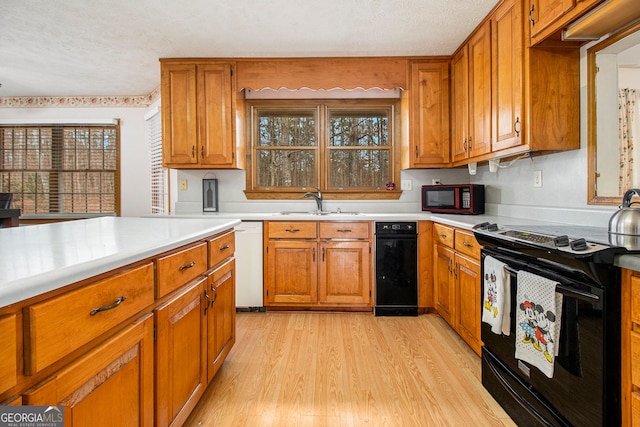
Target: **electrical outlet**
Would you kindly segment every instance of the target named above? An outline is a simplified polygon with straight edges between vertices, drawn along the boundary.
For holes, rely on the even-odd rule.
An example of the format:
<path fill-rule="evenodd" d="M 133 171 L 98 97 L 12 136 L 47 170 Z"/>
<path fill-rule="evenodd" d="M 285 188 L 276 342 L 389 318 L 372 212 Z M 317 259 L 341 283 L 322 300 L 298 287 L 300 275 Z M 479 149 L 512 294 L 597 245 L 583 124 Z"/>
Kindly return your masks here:
<path fill-rule="evenodd" d="M 441 183 L 441 179 L 439 178 L 432 178 L 432 185 L 440 185 Z"/>
<path fill-rule="evenodd" d="M 534 187 L 540 188 L 543 186 L 542 183 L 542 171 L 540 170 L 536 170 L 538 171 L 534 171 Z"/>
<path fill-rule="evenodd" d="M 180 179 L 180 183 L 179 188 L 180 186 L 180 191 L 187 191 L 188 187 L 187 179 Z"/>
<path fill-rule="evenodd" d="M 405 190 L 408 191 L 412 190 L 412 181 L 410 180 L 402 180 L 401 183 L 401 190 Z"/>

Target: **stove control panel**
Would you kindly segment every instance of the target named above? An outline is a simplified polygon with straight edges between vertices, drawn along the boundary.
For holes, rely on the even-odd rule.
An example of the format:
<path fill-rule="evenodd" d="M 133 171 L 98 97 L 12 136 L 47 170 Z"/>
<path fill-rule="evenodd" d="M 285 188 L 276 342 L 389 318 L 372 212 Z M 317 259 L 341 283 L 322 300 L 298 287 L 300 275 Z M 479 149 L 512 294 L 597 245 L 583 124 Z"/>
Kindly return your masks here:
<path fill-rule="evenodd" d="M 474 231 L 480 232 L 489 235 L 494 235 L 503 239 L 518 242 L 526 243 L 530 245 L 552 249 L 575 254 L 589 254 L 609 249 L 611 246 L 587 241 L 585 238 L 578 238 L 561 235 L 556 236 L 542 233 L 503 227 L 496 224 L 484 223 L 474 226 Z"/>

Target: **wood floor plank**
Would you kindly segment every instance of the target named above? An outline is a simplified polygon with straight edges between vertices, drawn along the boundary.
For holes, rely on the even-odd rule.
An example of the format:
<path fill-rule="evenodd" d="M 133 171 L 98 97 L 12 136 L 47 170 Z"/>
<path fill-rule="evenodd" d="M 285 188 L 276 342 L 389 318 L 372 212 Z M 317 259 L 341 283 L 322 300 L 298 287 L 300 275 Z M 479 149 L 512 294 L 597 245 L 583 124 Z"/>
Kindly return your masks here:
<path fill-rule="evenodd" d="M 480 359 L 438 315 L 430 314 L 413 317 L 376 317 L 368 313 L 267 312 L 263 313 L 237 313 L 237 341 L 225 362 L 186 423 L 185 427 L 206 426 L 343 426 L 347 427 L 364 426 L 515 426 L 513 422 L 486 391 L 480 381 Z"/>

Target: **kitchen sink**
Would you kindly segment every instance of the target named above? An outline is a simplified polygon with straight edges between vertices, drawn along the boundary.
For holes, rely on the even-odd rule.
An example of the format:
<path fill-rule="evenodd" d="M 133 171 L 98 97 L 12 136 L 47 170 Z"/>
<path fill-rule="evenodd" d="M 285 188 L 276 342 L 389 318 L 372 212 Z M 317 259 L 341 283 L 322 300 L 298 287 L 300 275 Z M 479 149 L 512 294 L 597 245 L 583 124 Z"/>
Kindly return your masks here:
<path fill-rule="evenodd" d="M 336 211 L 283 211 L 278 214 L 283 215 L 323 215 L 321 216 L 328 215 L 358 215 L 361 213 L 353 211 L 342 211 L 338 210 Z"/>

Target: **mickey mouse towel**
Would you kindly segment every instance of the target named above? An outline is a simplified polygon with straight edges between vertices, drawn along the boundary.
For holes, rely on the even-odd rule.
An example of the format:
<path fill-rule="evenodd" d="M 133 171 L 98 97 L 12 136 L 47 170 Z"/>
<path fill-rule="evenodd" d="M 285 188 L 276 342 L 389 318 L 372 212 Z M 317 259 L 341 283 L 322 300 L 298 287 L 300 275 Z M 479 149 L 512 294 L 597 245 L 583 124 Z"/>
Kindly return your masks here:
<path fill-rule="evenodd" d="M 554 291 L 558 283 L 525 271 L 519 271 L 517 277 L 516 308 L 516 344 L 515 357 L 535 366 L 549 378 L 553 377 L 555 357 L 558 353 L 562 308 L 562 295 Z"/>
<path fill-rule="evenodd" d="M 506 264 L 488 255 L 484 258 L 483 269 L 483 293 L 482 316 L 482 322 L 490 324 L 492 333 L 510 335 L 510 295 L 509 276 L 505 269 Z"/>

